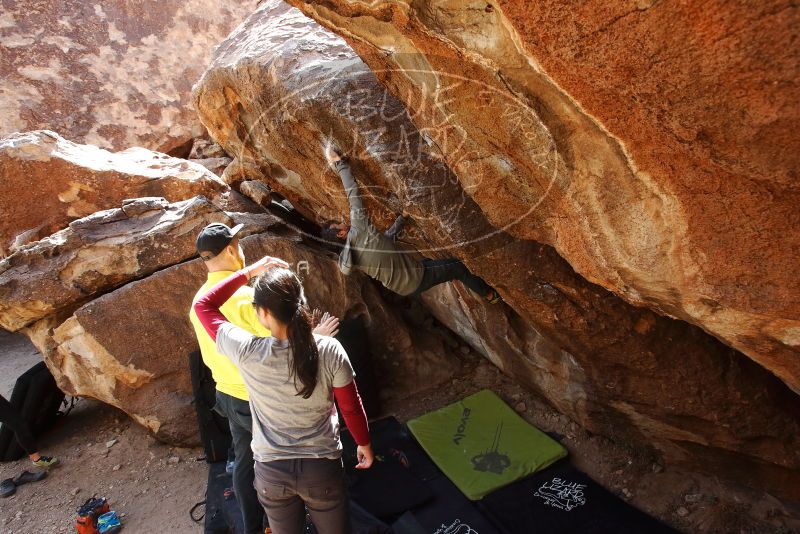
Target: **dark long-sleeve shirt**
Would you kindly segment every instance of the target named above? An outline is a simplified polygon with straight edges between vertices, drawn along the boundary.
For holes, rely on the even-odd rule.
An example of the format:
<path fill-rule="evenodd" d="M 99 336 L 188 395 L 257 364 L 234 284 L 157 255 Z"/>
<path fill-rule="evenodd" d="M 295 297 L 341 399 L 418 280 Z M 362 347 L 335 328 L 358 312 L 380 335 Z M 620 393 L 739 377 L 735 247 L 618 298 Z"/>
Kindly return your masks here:
<path fill-rule="evenodd" d="M 219 309 L 234 292 L 246 282 L 246 275 L 237 272 L 215 286 L 195 303 L 194 308 L 199 320 L 208 333 L 216 342 L 217 351 L 226 356 L 239 368 L 249 393 L 254 419 L 252 447 L 255 459 L 262 462 L 293 458 L 337 458 L 341 456 L 338 417 L 333 403 L 335 399 L 356 442 L 361 445 L 369 444 L 368 424 L 354 380 L 352 367 L 345 351 L 336 339 L 324 336 L 315 336 L 319 357 L 318 384 L 308 400 L 298 396 L 290 370 L 291 348 L 286 340 L 256 336 L 228 322 Z"/>
<path fill-rule="evenodd" d="M 363 206 L 363 202 L 357 185 L 353 177 L 348 163 L 342 159 L 335 163 L 335 167 L 342 180 L 349 202 L 351 219 L 349 232 L 339 258 L 339 267 L 344 274 L 348 274 L 355 267 L 382 283 L 387 288 L 401 295 L 409 295 L 417 289 L 422 281 L 423 269 L 422 264 L 407 251 L 396 245 L 395 238 L 405 221 L 401 215 L 385 234 L 380 233 L 372 224 Z"/>

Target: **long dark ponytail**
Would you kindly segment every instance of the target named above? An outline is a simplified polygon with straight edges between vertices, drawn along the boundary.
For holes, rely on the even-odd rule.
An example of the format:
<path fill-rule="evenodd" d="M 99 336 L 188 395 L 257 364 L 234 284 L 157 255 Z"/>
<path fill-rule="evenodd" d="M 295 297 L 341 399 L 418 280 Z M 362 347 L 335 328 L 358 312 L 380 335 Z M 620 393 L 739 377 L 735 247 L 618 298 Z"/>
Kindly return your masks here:
<path fill-rule="evenodd" d="M 256 306 L 267 309 L 278 321 L 287 324 L 289 343 L 292 350 L 290 373 L 299 395 L 306 399 L 311 396 L 317 384 L 319 353 L 312 332 L 312 315 L 307 305 L 302 285 L 299 279 L 291 270 L 277 267 L 269 270 L 260 276 L 255 285 L 254 302 Z M 298 380 L 302 386 L 298 388 Z"/>

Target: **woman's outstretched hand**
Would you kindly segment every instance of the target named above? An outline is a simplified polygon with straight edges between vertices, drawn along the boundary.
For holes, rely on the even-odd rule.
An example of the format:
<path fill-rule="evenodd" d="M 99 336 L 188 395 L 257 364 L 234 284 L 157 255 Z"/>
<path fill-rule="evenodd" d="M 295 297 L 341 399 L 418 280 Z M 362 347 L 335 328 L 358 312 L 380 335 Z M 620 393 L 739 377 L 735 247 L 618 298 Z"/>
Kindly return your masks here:
<path fill-rule="evenodd" d="M 250 279 L 256 276 L 259 276 L 268 270 L 273 267 L 278 267 L 289 268 L 289 264 L 281 259 L 269 256 L 266 256 L 256 262 L 244 268 L 247 277 Z"/>
<path fill-rule="evenodd" d="M 355 467 L 358 469 L 366 469 L 370 468 L 374 460 L 374 454 L 370 443 L 369 445 L 357 446 L 357 455 L 358 463 Z"/>
<path fill-rule="evenodd" d="M 339 330 L 339 326 L 340 322 L 338 317 L 331 315 L 327 312 L 323 313 L 317 308 L 312 311 L 312 322 L 315 326 L 313 330 L 314 334 L 331 337 L 335 337 Z"/>

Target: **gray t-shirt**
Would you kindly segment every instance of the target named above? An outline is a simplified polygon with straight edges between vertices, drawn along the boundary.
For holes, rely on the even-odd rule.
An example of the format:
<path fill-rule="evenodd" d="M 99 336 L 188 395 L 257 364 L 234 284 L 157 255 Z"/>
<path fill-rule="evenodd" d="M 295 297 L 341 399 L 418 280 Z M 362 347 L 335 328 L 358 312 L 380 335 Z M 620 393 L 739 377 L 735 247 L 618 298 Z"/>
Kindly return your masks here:
<path fill-rule="evenodd" d="M 319 369 L 317 385 L 308 400 L 299 396 L 290 372 L 291 349 L 287 340 L 279 340 L 273 337 L 258 337 L 230 323 L 224 323 L 217 332 L 216 350 L 231 359 L 239 368 L 250 397 L 250 405 L 253 416 L 253 435 L 252 448 L 255 460 L 262 462 L 298 458 L 340 458 L 342 446 L 339 437 L 339 421 L 331 388 L 347 386 L 353 379 L 354 373 L 346 352 L 335 338 L 314 335 L 319 352 Z"/>

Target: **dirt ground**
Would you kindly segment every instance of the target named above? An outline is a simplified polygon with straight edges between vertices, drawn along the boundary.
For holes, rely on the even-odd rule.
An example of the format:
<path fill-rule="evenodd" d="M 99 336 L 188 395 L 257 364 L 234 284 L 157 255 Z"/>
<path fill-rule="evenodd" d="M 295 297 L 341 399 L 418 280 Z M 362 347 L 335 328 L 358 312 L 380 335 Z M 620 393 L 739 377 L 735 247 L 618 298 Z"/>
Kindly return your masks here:
<path fill-rule="evenodd" d="M 19 487 L 15 496 L 0 501 L 0 534 L 23 533 L 73 533 L 75 510 L 93 494 L 107 497 L 124 522 L 126 533 L 202 533 L 202 527 L 190 521 L 189 508 L 204 498 L 207 469 L 201 449 L 179 449 L 159 443 L 119 410 L 93 400 L 81 399 L 71 413 L 39 443 L 44 453 L 59 456 L 63 465 L 52 470 L 48 479 Z M 800 532 L 800 509 L 791 509 L 771 496 L 728 485 L 709 477 L 655 465 L 602 437 L 591 435 L 498 371 L 495 367 L 474 354 L 463 355 L 463 374 L 452 379 L 451 383 L 422 392 L 414 397 L 387 402 L 384 410 L 404 421 L 485 388 L 492 388 L 526 419 L 544 431 L 558 433 L 576 465 L 618 495 L 682 531 L 754 534 Z M 41 358 L 25 337 L 0 333 L 0 393 L 9 394 L 17 376 Z M 11 477 L 31 467 L 27 459 L 0 465 L 0 479 Z"/>

